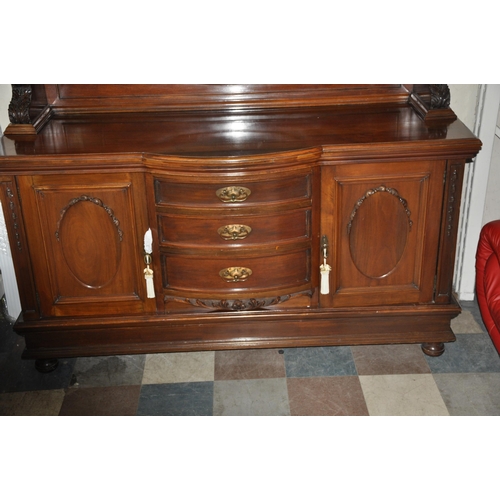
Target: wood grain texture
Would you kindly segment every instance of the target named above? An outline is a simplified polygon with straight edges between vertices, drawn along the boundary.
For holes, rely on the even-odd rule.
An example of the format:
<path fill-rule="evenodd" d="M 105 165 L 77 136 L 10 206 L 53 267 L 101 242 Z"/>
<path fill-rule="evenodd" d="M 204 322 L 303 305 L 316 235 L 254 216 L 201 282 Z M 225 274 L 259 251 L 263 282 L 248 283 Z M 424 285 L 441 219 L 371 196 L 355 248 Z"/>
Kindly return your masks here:
<path fill-rule="evenodd" d="M 425 343 L 428 354 L 439 355 L 443 343 L 455 340 L 449 322 L 461 311 L 452 296 L 452 275 L 464 164 L 478 153 L 481 143 L 450 111 L 446 85 L 386 85 L 107 85 L 34 85 L 30 119 L 35 125 L 37 135 L 3 137 L 4 152 L 0 159 L 0 198 L 17 220 L 8 224 L 19 282 L 24 315 L 14 328 L 26 338 L 25 357 L 41 359 L 70 356 L 222 349 L 405 343 Z M 155 298 L 147 298 L 144 275 L 143 234 L 150 227 L 153 233 L 152 262 Z M 320 294 L 320 263 L 330 265 L 329 294 Z"/>

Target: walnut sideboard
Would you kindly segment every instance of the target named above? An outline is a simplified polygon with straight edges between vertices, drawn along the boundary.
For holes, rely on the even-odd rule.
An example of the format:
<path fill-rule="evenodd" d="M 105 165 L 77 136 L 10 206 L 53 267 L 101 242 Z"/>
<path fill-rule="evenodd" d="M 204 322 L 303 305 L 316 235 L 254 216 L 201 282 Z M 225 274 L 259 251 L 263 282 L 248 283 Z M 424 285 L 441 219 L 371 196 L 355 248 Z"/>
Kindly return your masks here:
<path fill-rule="evenodd" d="M 0 190 L 23 310 L 13 328 L 26 339 L 25 359 L 35 359 L 39 371 L 51 371 L 61 357 L 208 350 L 374 344 L 421 343 L 425 354 L 439 356 L 447 343 L 455 340 L 449 323 L 461 310 L 451 291 L 464 166 L 479 152 L 482 143 L 458 120 L 449 106 L 449 87 L 441 85 L 59 85 L 14 85 L 0 161 Z"/>

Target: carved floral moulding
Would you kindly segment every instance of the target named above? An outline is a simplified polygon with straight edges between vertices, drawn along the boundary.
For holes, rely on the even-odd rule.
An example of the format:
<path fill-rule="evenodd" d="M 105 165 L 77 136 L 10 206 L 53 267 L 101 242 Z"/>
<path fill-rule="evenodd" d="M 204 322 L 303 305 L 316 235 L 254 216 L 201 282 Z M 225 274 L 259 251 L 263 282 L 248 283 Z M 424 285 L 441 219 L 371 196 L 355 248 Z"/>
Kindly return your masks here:
<path fill-rule="evenodd" d="M 209 299 L 187 298 L 164 295 L 164 302 L 179 302 L 206 309 L 228 311 L 248 311 L 262 309 L 271 306 L 277 305 L 299 296 L 312 296 L 312 291 L 308 291 L 267 298 L 230 299 Z"/>
<path fill-rule="evenodd" d="M 73 206 L 81 202 L 89 202 L 103 209 L 111 219 L 112 223 L 116 228 L 118 235 L 120 241 L 123 241 L 123 232 L 120 228 L 120 224 L 119 220 L 115 216 L 113 210 L 102 202 L 99 198 L 95 198 L 91 196 L 87 195 L 82 195 L 78 197 L 71 199 L 67 205 L 62 209 L 60 214 L 60 218 L 57 224 L 57 229 L 55 233 L 56 238 L 59 242 L 60 236 L 60 229 L 61 223 L 68 210 Z"/>
<path fill-rule="evenodd" d="M 449 188 L 449 193 L 447 203 L 446 219 L 447 225 L 447 237 L 450 238 L 452 234 L 453 229 L 453 225 L 457 214 L 457 191 L 458 169 L 462 165 L 453 163 L 451 165 L 451 170 L 449 178 L 450 187 Z"/>
<path fill-rule="evenodd" d="M 14 236 L 14 242 L 16 246 L 18 251 L 22 251 L 21 238 L 20 234 L 19 219 L 18 208 L 16 205 L 14 192 L 15 188 L 12 182 L 3 182 L 2 184 L 5 186 L 6 198 L 8 202 L 7 206 L 4 206 L 5 215 L 6 219 L 5 222 L 7 225 L 7 219 L 12 228 L 12 233 Z M 5 228 L 5 234 L 7 234 L 6 227 Z"/>
<path fill-rule="evenodd" d="M 400 196 L 399 192 L 395 189 L 381 185 L 381 186 L 369 190 L 357 201 L 353 210 L 351 214 L 349 222 L 347 228 L 347 234 L 350 234 L 353 222 L 356 216 L 359 209 L 366 200 L 370 197 L 378 193 L 387 193 L 395 197 L 401 204 L 406 215 L 408 219 L 409 230 L 411 230 L 413 223 L 411 219 L 411 212 L 408 208 L 408 204 L 406 200 Z"/>

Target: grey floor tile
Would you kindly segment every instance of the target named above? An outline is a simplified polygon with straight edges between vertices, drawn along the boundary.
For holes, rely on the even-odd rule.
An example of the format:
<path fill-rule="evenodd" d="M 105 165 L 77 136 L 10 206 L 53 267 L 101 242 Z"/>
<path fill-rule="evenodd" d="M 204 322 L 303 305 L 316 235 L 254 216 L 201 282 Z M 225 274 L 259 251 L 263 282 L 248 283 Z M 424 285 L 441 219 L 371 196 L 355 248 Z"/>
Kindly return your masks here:
<path fill-rule="evenodd" d="M 469 312 L 472 316 L 476 322 L 481 328 L 484 333 L 487 333 L 487 330 L 483 322 L 479 306 L 476 299 L 472 301 L 460 301 L 460 305 L 462 309 L 462 311 Z"/>
<path fill-rule="evenodd" d="M 434 378 L 450 414 L 454 416 L 500 416 L 500 373 L 453 373 L 451 374 L 434 374 Z"/>
<path fill-rule="evenodd" d="M 328 347 L 317 347 L 286 349 L 284 351 L 286 373 L 287 377 L 316 377 L 339 376 L 357 375 L 356 369 L 351 350 L 349 346 L 332 346 Z"/>
<path fill-rule="evenodd" d="M 486 333 L 484 326 L 477 321 L 473 315 L 471 311 L 463 310 L 462 313 L 451 321 L 451 325 L 452 331 L 456 334 L 485 333 Z"/>
<path fill-rule="evenodd" d="M 0 336 L 1 340 L 0 345 L 0 393 L 53 390 L 66 388 L 70 383 L 71 377 L 76 359 L 59 359 L 59 365 L 57 369 L 44 375 L 36 370 L 34 360 L 25 360 L 21 358 L 25 345 L 24 338 L 16 334 L 13 330 L 13 326 L 0 316 Z"/>
<path fill-rule="evenodd" d="M 457 336 L 457 340 L 452 343 L 447 343 L 444 354 L 436 358 L 425 356 L 432 373 L 451 373 L 500 372 L 500 358 L 487 334 L 462 334 Z"/>
<path fill-rule="evenodd" d="M 0 393 L 13 392 L 50 390 L 65 388 L 69 386 L 75 362 L 75 359 L 59 359 L 59 366 L 53 372 L 47 373 L 41 373 L 36 370 L 34 360 L 22 360 L 20 352 L 13 352 L 0 355 Z"/>
<path fill-rule="evenodd" d="M 213 399 L 214 389 L 213 382 L 208 381 L 206 382 L 197 382 L 165 384 L 143 385 L 141 390 L 137 414 L 139 416 L 211 416 L 213 412 Z"/>
<path fill-rule="evenodd" d="M 214 409 L 213 411 L 215 416 L 290 416 L 290 411 L 286 381 L 285 377 L 275 379 L 233 380 L 223 380 L 214 382 Z"/>
<path fill-rule="evenodd" d="M 249 379 L 272 378 L 280 378 L 285 377 L 285 368 L 283 351 L 275 349 L 250 349 L 248 350 L 237 350 L 219 351 L 215 353 L 215 380 L 228 380 Z"/>
<path fill-rule="evenodd" d="M 110 356 L 88 357 L 78 358 L 75 365 L 71 382 L 71 387 L 94 387 L 128 385 L 140 385 L 142 380 L 146 355 L 124 355 L 120 356 Z"/>

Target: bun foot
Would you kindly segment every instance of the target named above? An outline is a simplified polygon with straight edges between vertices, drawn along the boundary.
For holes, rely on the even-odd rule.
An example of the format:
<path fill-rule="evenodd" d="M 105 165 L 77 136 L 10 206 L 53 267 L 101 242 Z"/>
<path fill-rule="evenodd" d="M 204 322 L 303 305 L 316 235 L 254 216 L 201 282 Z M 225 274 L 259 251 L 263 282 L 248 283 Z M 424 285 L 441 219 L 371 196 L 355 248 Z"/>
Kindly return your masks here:
<path fill-rule="evenodd" d="M 42 373 L 49 373 L 53 371 L 57 368 L 58 364 L 58 359 L 37 359 L 35 362 L 35 366 L 36 370 Z"/>
<path fill-rule="evenodd" d="M 440 356 L 444 353 L 445 349 L 445 347 L 444 343 L 438 343 L 423 343 L 421 347 L 422 347 L 423 352 L 427 355 L 432 357 L 436 357 Z"/>

